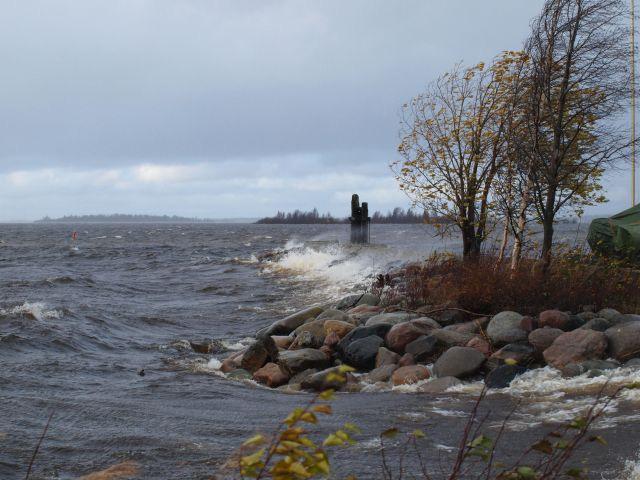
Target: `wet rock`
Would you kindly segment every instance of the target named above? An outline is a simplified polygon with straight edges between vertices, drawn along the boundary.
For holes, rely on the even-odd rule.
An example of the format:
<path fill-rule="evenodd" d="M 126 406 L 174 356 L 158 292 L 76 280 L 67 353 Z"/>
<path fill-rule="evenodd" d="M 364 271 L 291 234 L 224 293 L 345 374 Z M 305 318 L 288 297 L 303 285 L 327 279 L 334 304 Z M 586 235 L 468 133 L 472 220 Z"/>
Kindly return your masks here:
<path fill-rule="evenodd" d="M 310 319 L 314 319 L 324 311 L 322 307 L 315 306 L 295 313 L 285 318 L 275 322 L 269 326 L 262 329 L 257 333 L 257 337 L 276 335 L 287 335 L 303 324 Z"/>
<path fill-rule="evenodd" d="M 379 305 L 380 301 L 380 297 L 376 295 L 369 293 L 364 293 L 358 301 L 356 305 L 357 306 L 364 305 L 371 306 L 375 306 Z"/>
<path fill-rule="evenodd" d="M 605 371 L 614 369 L 619 367 L 620 363 L 604 360 L 590 360 L 580 363 L 571 363 L 567 365 L 561 370 L 564 377 L 575 377 L 587 373 L 590 378 L 596 377 L 605 374 Z"/>
<path fill-rule="evenodd" d="M 518 344 L 508 344 L 491 355 L 487 361 L 487 369 L 492 370 L 506 363 L 510 363 L 515 362 L 516 365 L 525 367 L 533 362 L 535 352 L 534 348 L 528 345 Z"/>
<path fill-rule="evenodd" d="M 333 349 L 335 348 L 340 341 L 340 337 L 338 335 L 335 331 L 331 331 L 325 338 L 324 342 L 324 346 L 327 346 Z"/>
<path fill-rule="evenodd" d="M 242 369 L 235 369 L 227 373 L 227 378 L 239 381 L 242 380 L 248 380 L 252 379 L 252 375 L 249 371 Z"/>
<path fill-rule="evenodd" d="M 256 382 L 264 384 L 272 388 L 276 388 L 287 383 L 289 380 L 289 374 L 282 369 L 279 365 L 270 362 L 253 373 L 253 378 Z"/>
<path fill-rule="evenodd" d="M 426 325 L 424 322 L 418 323 L 411 321 L 394 325 L 387 334 L 385 338 L 385 342 L 389 349 L 401 354 L 405 352 L 405 347 L 410 343 L 419 337 L 429 333 L 434 328 Z"/>
<path fill-rule="evenodd" d="M 418 387 L 418 391 L 422 393 L 434 394 L 438 394 L 446 392 L 450 388 L 462 384 L 462 381 L 454 377 L 448 376 L 450 377 L 446 377 L 436 378 L 432 379 Z"/>
<path fill-rule="evenodd" d="M 337 310 L 346 310 L 356 307 L 363 294 L 352 294 L 342 298 L 341 300 L 336 303 L 335 308 Z"/>
<path fill-rule="evenodd" d="M 398 366 L 401 367 L 415 365 L 416 363 L 415 359 L 412 354 L 408 353 L 405 353 L 400 359 L 398 362 Z"/>
<path fill-rule="evenodd" d="M 436 321 L 432 318 L 428 317 L 420 317 L 409 321 L 413 324 L 421 328 L 425 328 L 429 331 L 433 329 L 439 329 L 443 327 Z"/>
<path fill-rule="evenodd" d="M 548 364 L 560 370 L 567 365 L 571 363 L 579 363 L 589 360 L 603 358 L 607 349 L 607 339 L 604 333 L 591 330 L 578 329 L 570 332 L 566 332 L 557 337 L 553 344 L 543 352 L 543 357 Z"/>
<path fill-rule="evenodd" d="M 492 353 L 492 348 L 489 342 L 484 339 L 485 338 L 478 336 L 473 337 L 470 341 L 464 346 L 476 349 L 486 357 L 489 357 Z"/>
<path fill-rule="evenodd" d="M 633 358 L 624 363 L 624 367 L 627 368 L 640 368 L 640 358 Z"/>
<path fill-rule="evenodd" d="M 242 368 L 252 373 L 254 372 L 263 366 L 268 362 L 276 362 L 278 358 L 279 352 L 277 347 L 271 336 L 265 336 L 258 339 L 251 345 L 247 349 L 242 357 L 241 364 Z"/>
<path fill-rule="evenodd" d="M 316 369 L 307 369 L 292 376 L 289 381 L 290 384 L 300 384 L 306 379 L 320 370 Z"/>
<path fill-rule="evenodd" d="M 393 364 L 393 365 L 397 364 L 401 357 L 396 353 L 384 347 L 379 347 L 375 362 L 375 366 L 376 368 L 387 365 Z"/>
<path fill-rule="evenodd" d="M 314 368 L 320 370 L 326 368 L 329 362 L 325 354 L 319 350 L 311 349 L 303 349 L 299 350 L 289 350 L 281 352 L 277 363 L 290 375 L 294 375 L 305 370 Z"/>
<path fill-rule="evenodd" d="M 221 342 L 213 340 L 214 341 L 209 341 L 199 342 L 189 341 L 190 346 L 196 353 L 205 354 L 210 354 L 223 351 L 224 347 L 222 346 Z"/>
<path fill-rule="evenodd" d="M 315 320 L 337 320 L 347 322 L 349 321 L 349 315 L 344 312 L 340 310 L 334 309 L 327 309 L 318 316 Z"/>
<path fill-rule="evenodd" d="M 324 325 L 325 320 L 313 320 L 302 325 L 294 330 L 293 335 L 294 337 L 298 337 L 302 332 L 310 332 L 316 337 L 324 341 L 325 334 Z"/>
<path fill-rule="evenodd" d="M 475 349 L 468 347 L 452 347 L 445 352 L 436 362 L 434 368 L 434 373 L 439 377 L 452 376 L 458 378 L 463 378 L 472 375 L 478 371 L 485 361 L 485 356 Z"/>
<path fill-rule="evenodd" d="M 509 387 L 512 381 L 518 376 L 526 372 L 528 370 L 524 367 L 519 365 L 501 365 L 494 369 L 486 375 L 484 382 L 487 388 L 491 388 L 496 389 Z"/>
<path fill-rule="evenodd" d="M 544 351 L 551 346 L 556 339 L 565 332 L 556 328 L 540 328 L 530 333 L 528 337 L 528 341 L 533 347 L 539 357 L 541 358 Z"/>
<path fill-rule="evenodd" d="M 313 374 L 309 376 L 301 382 L 302 388 L 306 390 L 321 391 L 329 389 L 340 390 L 346 383 L 346 375 L 339 373 L 339 367 L 332 367 Z M 331 378 L 337 375 L 344 377 L 345 381 L 340 381 L 339 379 Z"/>
<path fill-rule="evenodd" d="M 320 349 L 318 350 L 324 353 L 327 359 L 330 360 L 332 359 L 334 351 L 334 349 L 326 345 L 324 345 L 319 348 Z"/>
<path fill-rule="evenodd" d="M 363 376 L 364 381 L 373 384 L 379 382 L 385 382 L 389 381 L 392 375 L 399 367 L 398 365 L 394 364 L 386 364 L 376 368 L 370 372 Z"/>
<path fill-rule="evenodd" d="M 382 307 L 376 306 L 361 305 L 351 309 L 347 311 L 350 317 L 350 322 L 358 325 L 363 323 L 370 318 L 378 314 L 382 311 Z"/>
<path fill-rule="evenodd" d="M 224 373 L 228 373 L 241 367 L 242 358 L 246 349 L 235 353 L 223 360 L 220 369 L 220 371 Z"/>
<path fill-rule="evenodd" d="M 356 327 L 352 324 L 344 321 L 338 320 L 326 320 L 324 323 L 324 331 L 327 335 L 332 332 L 337 334 L 340 339 L 346 336 L 349 332 Z"/>
<path fill-rule="evenodd" d="M 345 350 L 348 346 L 348 345 L 354 341 L 371 336 L 377 336 L 381 338 L 384 338 L 392 326 L 386 324 L 382 324 L 380 325 L 376 325 L 369 327 L 362 326 L 356 328 L 350 332 L 342 339 L 340 341 L 336 347 L 336 351 L 341 355 L 344 355 Z"/>
<path fill-rule="evenodd" d="M 376 315 L 368 319 L 365 324 L 367 326 L 372 326 L 384 324 L 393 326 L 400 323 L 407 322 L 418 317 L 418 315 L 410 313 L 398 312 L 394 312 L 392 313 L 384 313 Z"/>
<path fill-rule="evenodd" d="M 482 317 L 477 319 L 458 324 L 451 325 L 445 328 L 461 333 L 468 334 L 476 334 L 485 329 L 489 323 L 489 319 L 486 317 Z"/>
<path fill-rule="evenodd" d="M 362 370 L 372 370 L 375 366 L 376 358 L 379 348 L 383 346 L 384 342 L 383 339 L 377 336 L 373 335 L 351 342 L 346 348 L 342 356 L 345 363 L 355 368 Z"/>
<path fill-rule="evenodd" d="M 277 348 L 282 349 L 288 349 L 293 341 L 294 340 L 292 336 L 271 336 Z"/>
<path fill-rule="evenodd" d="M 593 330 L 603 332 L 612 327 L 612 323 L 604 318 L 597 317 L 589 320 L 580 328 L 585 329 Z"/>
<path fill-rule="evenodd" d="M 422 335 L 407 345 L 405 351 L 413 356 L 416 362 L 426 362 L 434 359 L 442 350 L 437 338 L 432 335 Z"/>
<path fill-rule="evenodd" d="M 505 311 L 498 314 L 491 319 L 487 328 L 487 334 L 493 345 L 500 346 L 512 343 L 516 343 L 527 339 L 527 333 L 519 327 L 523 317 L 519 313 L 510 311 Z"/>
<path fill-rule="evenodd" d="M 609 347 L 608 349 L 610 356 L 619 361 L 623 362 L 635 357 L 640 357 L 640 322 L 627 322 L 611 327 L 604 332 L 608 341 Z"/>
<path fill-rule="evenodd" d="M 394 385 L 401 385 L 414 384 L 422 380 L 428 379 L 430 376 L 429 370 L 425 367 L 421 365 L 413 365 L 401 367 L 394 371 L 391 378 Z"/>

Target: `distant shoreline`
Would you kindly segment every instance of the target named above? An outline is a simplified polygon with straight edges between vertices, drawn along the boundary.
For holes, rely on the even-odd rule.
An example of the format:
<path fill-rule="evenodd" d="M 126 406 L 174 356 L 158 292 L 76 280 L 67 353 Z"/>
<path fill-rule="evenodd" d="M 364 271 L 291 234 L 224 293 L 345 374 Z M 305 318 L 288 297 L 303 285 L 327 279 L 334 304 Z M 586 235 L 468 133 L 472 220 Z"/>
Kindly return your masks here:
<path fill-rule="evenodd" d="M 111 224 L 155 224 L 159 223 L 172 224 L 204 224 L 244 223 L 248 224 L 255 223 L 256 218 L 232 218 L 212 219 L 190 218 L 186 217 L 162 215 L 163 216 L 145 215 L 113 214 L 115 215 L 94 215 L 66 216 L 58 218 L 53 218 L 45 217 L 31 223 L 40 224 L 102 224 L 106 223 Z"/>

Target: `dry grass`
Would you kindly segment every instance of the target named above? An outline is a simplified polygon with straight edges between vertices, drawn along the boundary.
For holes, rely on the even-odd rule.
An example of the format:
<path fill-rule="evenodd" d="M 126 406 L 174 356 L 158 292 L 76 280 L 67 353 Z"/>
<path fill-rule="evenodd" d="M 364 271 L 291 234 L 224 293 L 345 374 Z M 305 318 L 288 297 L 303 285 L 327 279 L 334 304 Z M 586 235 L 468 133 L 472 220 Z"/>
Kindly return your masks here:
<path fill-rule="evenodd" d="M 569 251 L 557 256 L 546 274 L 542 271 L 538 262 L 532 259 L 524 259 L 513 272 L 507 262 L 497 263 L 495 256 L 487 254 L 469 262 L 451 255 L 434 255 L 422 264 L 409 266 L 406 272 L 406 295 L 411 306 L 431 305 L 436 306 L 455 306 L 475 312 L 490 315 L 506 310 L 514 310 L 523 314 L 536 315 L 543 310 L 555 308 L 578 313 L 588 306 L 598 309 L 606 307 L 614 308 L 624 313 L 640 313 L 640 271 L 629 268 L 610 260 L 605 260 L 581 252 Z"/>

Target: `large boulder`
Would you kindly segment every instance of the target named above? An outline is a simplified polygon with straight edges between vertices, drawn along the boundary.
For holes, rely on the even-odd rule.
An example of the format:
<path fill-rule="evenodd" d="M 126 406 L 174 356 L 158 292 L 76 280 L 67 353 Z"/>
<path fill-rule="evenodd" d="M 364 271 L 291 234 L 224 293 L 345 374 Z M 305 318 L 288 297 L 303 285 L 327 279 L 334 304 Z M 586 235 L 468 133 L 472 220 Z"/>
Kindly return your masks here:
<path fill-rule="evenodd" d="M 405 353 L 400 359 L 398 362 L 398 366 L 401 367 L 413 365 L 417 364 L 416 363 L 416 361 L 414 357 L 411 353 Z"/>
<path fill-rule="evenodd" d="M 308 369 L 316 369 L 320 370 L 325 368 L 329 365 L 329 361 L 324 353 L 318 350 L 312 349 L 302 349 L 298 350 L 289 350 L 281 352 L 278 359 L 278 363 L 290 376 Z"/>
<path fill-rule="evenodd" d="M 481 353 L 486 357 L 489 357 L 492 353 L 492 346 L 487 340 L 480 336 L 476 336 L 470 340 L 465 346 L 473 348 L 477 350 Z"/>
<path fill-rule="evenodd" d="M 485 330 L 490 320 L 486 317 L 482 317 L 477 319 L 458 324 L 448 325 L 450 326 L 445 327 L 446 329 L 453 330 L 460 333 L 473 334 L 478 334 L 481 330 Z"/>
<path fill-rule="evenodd" d="M 372 370 L 375 366 L 376 358 L 379 348 L 383 346 L 384 342 L 383 339 L 375 335 L 373 335 L 351 342 L 344 351 L 342 357 L 346 364 L 361 370 Z"/>
<path fill-rule="evenodd" d="M 407 345 L 405 351 L 413 356 L 416 362 L 426 362 L 434 359 L 442 350 L 437 338 L 432 335 L 422 335 Z"/>
<path fill-rule="evenodd" d="M 380 301 L 380 297 L 371 293 L 366 292 L 362 295 L 356 304 L 356 306 L 366 305 L 369 306 L 375 306 L 379 305 Z"/>
<path fill-rule="evenodd" d="M 327 335 L 324 340 L 323 345 L 332 348 L 330 349 L 335 349 L 337 345 L 340 341 L 341 340 L 337 333 L 334 331 L 330 331 Z"/>
<path fill-rule="evenodd" d="M 293 335 L 295 337 L 299 336 L 303 332 L 310 332 L 316 337 L 320 338 L 324 341 L 325 333 L 324 326 L 325 320 L 314 320 L 307 322 L 298 327 L 294 330 Z"/>
<path fill-rule="evenodd" d="M 394 325 L 387 334 L 385 338 L 385 342 L 389 349 L 401 354 L 405 352 L 405 347 L 410 343 L 419 337 L 428 333 L 434 328 L 428 326 L 423 323 L 416 323 L 411 321 Z"/>
<path fill-rule="evenodd" d="M 448 377 L 434 378 L 425 383 L 418 387 L 418 391 L 422 393 L 437 394 L 446 392 L 450 388 L 462 384 L 461 380 L 450 376 Z"/>
<path fill-rule="evenodd" d="M 247 350 L 243 350 L 234 353 L 222 361 L 221 368 L 220 366 L 220 371 L 224 373 L 228 373 L 234 370 L 241 368 L 242 359 L 244 354 Z"/>
<path fill-rule="evenodd" d="M 621 367 L 620 366 L 619 362 L 615 361 L 597 360 L 588 360 L 581 363 L 572 363 L 565 366 L 562 371 L 563 377 L 575 377 L 587 373 L 590 378 L 604 375 L 606 371 Z"/>
<path fill-rule="evenodd" d="M 390 313 L 384 313 L 373 316 L 368 319 L 365 324 L 367 326 L 373 326 L 383 324 L 391 325 L 392 326 L 400 323 L 407 322 L 418 317 L 418 315 L 410 313 L 398 312 L 394 312 Z"/>
<path fill-rule="evenodd" d="M 260 337 L 267 335 L 287 335 L 306 322 L 317 317 L 317 316 L 323 312 L 323 308 L 318 306 L 314 306 L 295 313 L 275 322 L 269 326 L 258 331 L 257 336 Z"/>
<path fill-rule="evenodd" d="M 466 314 L 460 310 L 453 308 L 438 312 L 434 314 L 434 315 L 439 324 L 443 326 L 448 326 L 465 322 L 468 318 Z"/>
<path fill-rule="evenodd" d="M 342 298 L 340 301 L 338 301 L 335 306 L 335 309 L 340 310 L 347 310 L 352 308 L 356 306 L 358 302 L 362 297 L 362 294 L 352 294 Z"/>
<path fill-rule="evenodd" d="M 275 388 L 287 383 L 290 377 L 288 373 L 283 370 L 279 365 L 270 362 L 261 368 L 255 371 L 252 378 L 259 383 L 263 383 L 272 388 Z"/>
<path fill-rule="evenodd" d="M 388 324 L 381 324 L 368 327 L 363 326 L 357 327 L 351 331 L 343 338 L 340 341 L 336 347 L 336 351 L 341 355 L 343 355 L 348 345 L 357 340 L 371 336 L 377 336 L 381 338 L 384 338 L 392 326 Z"/>
<path fill-rule="evenodd" d="M 604 308 L 597 312 L 597 316 L 601 318 L 603 318 L 611 322 L 612 322 L 622 314 L 618 311 L 614 309 L 608 308 Z"/>
<path fill-rule="evenodd" d="M 300 372 L 292 376 L 289 381 L 290 384 L 300 384 L 309 377 L 314 374 L 318 372 L 318 369 L 308 369 Z"/>
<path fill-rule="evenodd" d="M 516 343 L 527 339 L 527 332 L 519 327 L 523 316 L 516 312 L 508 311 L 504 311 L 493 317 L 490 321 L 486 331 L 493 345 L 500 346 L 511 343 Z"/>
<path fill-rule="evenodd" d="M 318 316 L 315 320 L 338 320 L 346 322 L 350 321 L 349 320 L 349 315 L 344 312 L 340 310 L 334 309 L 327 309 Z"/>
<path fill-rule="evenodd" d="M 524 367 L 519 365 L 509 365 L 505 364 L 498 367 L 493 370 L 486 375 L 484 382 L 487 388 L 508 388 L 513 380 L 514 379 L 528 370 Z"/>
<path fill-rule="evenodd" d="M 380 347 L 377 354 L 375 362 L 375 367 L 377 368 L 382 366 L 389 365 L 393 364 L 393 365 L 397 364 L 401 357 L 396 353 L 391 351 L 384 347 Z"/>
<path fill-rule="evenodd" d="M 294 339 L 292 336 L 273 336 L 271 337 L 278 349 L 288 349 Z"/>
<path fill-rule="evenodd" d="M 246 370 L 252 373 L 264 366 L 268 362 L 276 362 L 279 356 L 278 349 L 272 337 L 270 336 L 264 336 L 259 338 L 251 345 L 247 349 L 243 355 L 240 365 L 242 369 Z"/>
<path fill-rule="evenodd" d="M 485 361 L 485 356 L 476 349 L 469 347 L 452 347 L 445 352 L 436 362 L 434 368 L 434 373 L 439 377 L 452 376 L 458 378 L 463 378 L 474 374 L 480 369 Z"/>
<path fill-rule="evenodd" d="M 555 328 L 541 328 L 531 332 L 528 336 L 528 341 L 533 347 L 540 358 L 543 352 L 552 345 L 557 338 L 564 333 L 562 330 Z"/>
<path fill-rule="evenodd" d="M 418 365 L 401 367 L 394 371 L 391 378 L 394 385 L 401 385 L 414 384 L 422 380 L 428 379 L 430 376 L 429 370 L 424 366 Z"/>
<path fill-rule="evenodd" d="M 528 345 L 518 344 L 508 344 L 491 355 L 487 361 L 487 369 L 492 370 L 506 363 L 509 364 L 514 364 L 526 367 L 527 366 L 534 361 L 534 356 L 535 352 L 534 348 Z"/>
<path fill-rule="evenodd" d="M 611 327 L 604 332 L 608 341 L 608 349 L 610 356 L 621 362 L 626 361 L 634 357 L 640 357 L 640 322 L 627 322 Z"/>
<path fill-rule="evenodd" d="M 347 312 L 349 315 L 352 323 L 357 324 L 361 324 L 365 322 L 372 317 L 382 312 L 382 308 L 378 306 L 361 305 L 348 310 Z"/>
<path fill-rule="evenodd" d="M 356 327 L 352 324 L 344 321 L 331 319 L 324 322 L 324 331 L 327 335 L 332 332 L 334 332 L 341 338 L 345 337 L 349 332 Z"/>
<path fill-rule="evenodd" d="M 579 329 L 570 332 L 566 332 L 557 337 L 553 344 L 543 352 L 544 359 L 550 365 L 560 370 L 572 363 L 580 363 L 587 360 L 604 358 L 607 348 L 607 339 L 604 333 L 591 330 Z"/>
<path fill-rule="evenodd" d="M 291 350 L 295 350 L 305 348 L 311 348 L 318 349 L 323 345 L 325 338 L 324 336 L 318 336 L 310 330 L 304 330 L 299 332 L 292 343 L 289 348 Z"/>

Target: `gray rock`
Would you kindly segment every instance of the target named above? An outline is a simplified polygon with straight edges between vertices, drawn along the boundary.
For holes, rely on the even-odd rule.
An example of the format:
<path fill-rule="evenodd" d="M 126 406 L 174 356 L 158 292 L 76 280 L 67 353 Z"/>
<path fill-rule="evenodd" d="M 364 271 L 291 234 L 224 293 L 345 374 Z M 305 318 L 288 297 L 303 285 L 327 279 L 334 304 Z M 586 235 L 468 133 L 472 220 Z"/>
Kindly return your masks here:
<path fill-rule="evenodd" d="M 384 343 L 383 339 L 374 335 L 351 342 L 346 348 L 342 357 L 346 364 L 360 370 L 371 370 L 375 368 L 376 357 L 379 349 Z"/>
<path fill-rule="evenodd" d="M 312 333 L 315 336 L 323 341 L 325 336 L 324 324 L 325 320 L 321 319 L 317 319 L 309 322 L 305 323 L 294 330 L 293 335 L 296 336 L 305 331 Z"/>
<path fill-rule="evenodd" d="M 448 326 L 465 322 L 467 318 L 466 314 L 459 310 L 455 310 L 447 310 L 440 312 L 435 315 L 439 324 L 443 326 Z"/>
<path fill-rule="evenodd" d="M 539 357 L 541 357 L 543 352 L 552 345 L 556 338 L 565 333 L 561 330 L 556 328 L 547 328 L 534 329 L 528 336 L 528 342 L 532 345 Z"/>
<path fill-rule="evenodd" d="M 377 354 L 375 364 L 376 368 L 387 365 L 393 365 L 397 364 L 401 357 L 400 355 L 384 347 L 380 347 Z"/>
<path fill-rule="evenodd" d="M 358 301 L 356 305 L 356 306 L 363 305 L 375 306 L 379 305 L 380 301 L 380 297 L 376 295 L 370 293 L 366 293 L 362 295 L 362 296 Z"/>
<path fill-rule="evenodd" d="M 486 367 L 490 370 L 493 370 L 509 361 L 515 362 L 519 366 L 525 367 L 533 362 L 535 352 L 534 348 L 528 345 L 518 344 L 508 344 L 492 354 L 487 361 Z"/>
<path fill-rule="evenodd" d="M 344 374 L 341 376 L 345 377 L 345 381 L 341 381 L 334 379 L 333 380 L 326 378 L 332 373 L 339 373 L 339 367 L 333 367 L 315 373 L 309 376 L 301 382 L 301 387 L 306 390 L 322 391 L 329 389 L 340 390 L 346 383 L 346 377 Z"/>
<path fill-rule="evenodd" d="M 315 349 L 319 349 L 323 344 L 325 338 L 323 334 L 321 337 L 316 336 L 312 331 L 304 330 L 299 332 L 289 348 L 289 349 L 294 350 L 308 348 Z"/>
<path fill-rule="evenodd" d="M 443 393 L 450 388 L 454 386 L 462 384 L 462 382 L 457 378 L 451 376 L 445 377 L 437 378 L 430 380 L 419 387 L 418 391 L 422 393 L 437 394 Z"/>
<path fill-rule="evenodd" d="M 298 350 L 289 350 L 280 352 L 278 363 L 282 368 L 292 376 L 307 369 L 316 369 L 320 370 L 328 367 L 329 362 L 325 354 L 319 350 L 311 349 L 302 349 Z"/>
<path fill-rule="evenodd" d="M 432 318 L 428 317 L 420 317 L 413 320 L 411 320 L 411 323 L 418 326 L 427 328 L 428 329 L 439 329 L 443 327 L 437 322 L 437 321 Z"/>
<path fill-rule="evenodd" d="M 308 369 L 298 373 L 292 377 L 290 378 L 289 383 L 292 384 L 300 384 L 306 379 L 312 375 L 318 372 L 318 370 L 316 369 Z"/>
<path fill-rule="evenodd" d="M 346 313 L 340 310 L 334 309 L 327 309 L 318 316 L 315 320 L 338 320 L 348 322 L 351 318 Z"/>
<path fill-rule="evenodd" d="M 505 311 L 498 314 L 491 319 L 487 328 L 487 334 L 495 346 L 501 346 L 510 343 L 518 343 L 516 342 L 527 340 L 527 332 L 520 328 L 520 324 L 523 316 L 516 312 L 509 311 Z"/>
<path fill-rule="evenodd" d="M 463 378 L 472 375 L 478 371 L 485 361 L 485 356 L 476 349 L 469 347 L 452 347 L 443 354 L 435 363 L 434 370 L 435 374 L 440 377 L 452 376 L 458 378 Z"/>
<path fill-rule="evenodd" d="M 587 373 L 589 377 L 597 377 L 605 374 L 605 371 L 614 369 L 620 367 L 619 363 L 605 360 L 590 360 L 580 363 L 573 363 L 569 364 L 562 369 L 562 373 L 564 377 L 575 377 Z"/>
<path fill-rule="evenodd" d="M 607 339 L 604 333 L 591 330 L 577 329 L 570 332 L 566 332 L 556 338 L 553 344 L 543 352 L 543 357 L 548 364 L 560 370 L 570 363 L 581 363 L 585 361 L 603 358 L 607 349 Z"/>
<path fill-rule="evenodd" d="M 599 318 L 597 314 L 591 311 L 587 311 L 579 313 L 576 315 L 585 323 L 595 318 Z"/>
<path fill-rule="evenodd" d="M 609 346 L 608 351 L 611 357 L 622 362 L 634 357 L 640 357 L 640 322 L 629 322 L 611 327 L 604 332 L 607 338 Z"/>
<path fill-rule="evenodd" d="M 264 366 L 268 362 L 277 362 L 278 356 L 279 356 L 278 349 L 272 337 L 270 336 L 265 336 L 257 339 L 252 345 L 248 347 L 243 356 L 240 364 L 243 369 L 252 373 Z"/>
<path fill-rule="evenodd" d="M 484 382 L 487 388 L 508 388 L 513 380 L 514 379 L 528 370 L 526 368 L 519 365 L 501 365 L 488 373 L 484 380 Z"/>
<path fill-rule="evenodd" d="M 391 325 L 391 326 L 409 321 L 418 318 L 418 315 L 410 313 L 400 312 L 395 312 L 391 313 L 385 313 L 376 315 L 371 317 L 366 321 L 365 326 L 373 326 L 383 324 Z"/>
<path fill-rule="evenodd" d="M 411 354 L 417 362 L 423 362 L 434 359 L 442 350 L 441 345 L 436 337 L 432 335 L 423 335 L 407 345 L 405 349 L 406 352 Z"/>
<path fill-rule="evenodd" d="M 322 313 L 323 309 L 322 307 L 315 306 L 295 313 L 285 318 L 275 322 L 269 326 L 259 330 L 256 336 L 259 337 L 275 335 L 287 335 L 310 319 L 315 319 L 318 315 Z"/>
<path fill-rule="evenodd" d="M 394 371 L 398 369 L 398 365 L 394 364 L 388 364 L 376 368 L 370 372 L 363 376 L 363 380 L 369 383 L 373 384 L 379 382 L 385 382 L 389 381 Z"/>
<path fill-rule="evenodd" d="M 391 325 L 385 324 L 381 324 L 368 327 L 363 326 L 357 327 L 351 331 L 344 337 L 339 342 L 336 347 L 336 350 L 342 357 L 346 349 L 351 343 L 357 340 L 371 336 L 376 336 L 383 338 L 387 334 L 391 327 Z"/>
<path fill-rule="evenodd" d="M 434 336 L 438 340 L 439 344 L 446 347 L 455 346 L 463 346 L 467 344 L 474 336 L 473 334 L 463 333 L 458 332 L 450 330 L 440 329 L 435 329 L 430 332 L 430 335 Z"/>
<path fill-rule="evenodd" d="M 580 328 L 603 332 L 612 326 L 612 323 L 604 318 L 598 317 L 589 320 Z"/>
<path fill-rule="evenodd" d="M 342 298 L 335 306 L 335 309 L 340 310 L 347 310 L 357 305 L 358 301 L 362 298 L 363 294 L 352 294 Z"/>
<path fill-rule="evenodd" d="M 640 358 L 632 358 L 624 364 L 624 367 L 627 368 L 640 368 Z"/>
<path fill-rule="evenodd" d="M 607 320 L 612 321 L 621 314 L 620 312 L 614 309 L 608 308 L 604 308 L 597 312 L 597 316 L 601 318 L 605 318 Z"/>

